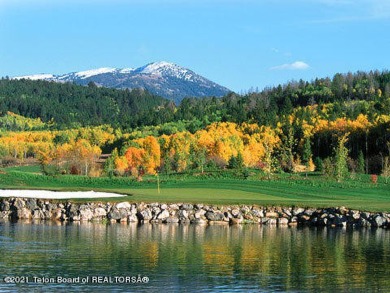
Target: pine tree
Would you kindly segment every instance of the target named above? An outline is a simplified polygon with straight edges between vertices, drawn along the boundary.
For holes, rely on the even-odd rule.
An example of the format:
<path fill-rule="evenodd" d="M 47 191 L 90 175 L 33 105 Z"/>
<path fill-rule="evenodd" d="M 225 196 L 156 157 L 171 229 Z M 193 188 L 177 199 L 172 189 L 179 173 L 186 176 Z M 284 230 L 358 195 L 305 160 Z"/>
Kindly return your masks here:
<path fill-rule="evenodd" d="M 358 155 L 357 162 L 357 173 L 362 174 L 366 173 L 365 172 L 365 161 L 364 156 L 362 151 L 360 151 Z"/>
<path fill-rule="evenodd" d="M 233 169 L 242 169 L 243 165 L 243 157 L 241 153 L 240 152 L 236 155 L 238 156 L 231 156 L 228 163 L 228 168 Z"/>
<path fill-rule="evenodd" d="M 336 149 L 335 150 L 335 173 L 337 181 L 340 182 L 347 176 L 348 172 L 348 167 L 347 163 L 348 155 L 348 150 L 345 146 L 346 142 L 348 141 L 348 137 L 349 133 L 348 133 L 338 139 L 338 145 Z"/>
<path fill-rule="evenodd" d="M 111 156 L 107 158 L 104 164 L 103 170 L 104 168 L 104 173 L 110 177 L 111 177 L 114 175 L 115 167 L 115 161 L 118 156 L 118 150 L 115 148 L 112 153 Z"/>
<path fill-rule="evenodd" d="M 309 138 L 306 138 L 305 141 L 303 148 L 302 157 L 302 163 L 303 163 L 308 167 L 309 162 L 312 156 L 312 154 L 310 140 Z"/>

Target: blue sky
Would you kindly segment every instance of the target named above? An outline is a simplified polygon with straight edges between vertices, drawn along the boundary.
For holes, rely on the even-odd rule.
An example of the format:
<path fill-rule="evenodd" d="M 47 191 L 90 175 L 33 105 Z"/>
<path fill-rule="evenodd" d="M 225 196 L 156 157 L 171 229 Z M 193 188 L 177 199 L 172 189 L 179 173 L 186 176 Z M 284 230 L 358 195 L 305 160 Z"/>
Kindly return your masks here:
<path fill-rule="evenodd" d="M 257 87 L 261 88 L 300 79 L 309 80 L 319 77 L 333 76 L 337 72 L 379 70 L 390 69 L 390 0 L 170 0 L 0 0 L 0 76 L 13 76 L 43 73 L 59 74 L 102 67 L 138 67 L 154 61 L 169 61 L 188 68 L 237 92 Z"/>

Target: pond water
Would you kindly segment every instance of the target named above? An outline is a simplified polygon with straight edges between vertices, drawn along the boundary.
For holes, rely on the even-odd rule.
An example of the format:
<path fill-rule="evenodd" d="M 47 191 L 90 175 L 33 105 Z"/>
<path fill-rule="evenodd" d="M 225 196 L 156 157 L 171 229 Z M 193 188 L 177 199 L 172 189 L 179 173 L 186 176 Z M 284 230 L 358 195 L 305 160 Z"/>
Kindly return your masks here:
<path fill-rule="evenodd" d="M 204 226 L 188 225 L 140 225 L 92 223 L 68 224 L 48 222 L 42 223 L 24 223 L 20 223 L 0 222 L 0 292 L 66 292 L 251 292 L 329 292 L 386 291 L 390 286 L 390 231 L 383 229 L 368 229 L 352 230 L 323 228 L 269 227 L 254 225 L 233 226 L 215 225 Z"/>

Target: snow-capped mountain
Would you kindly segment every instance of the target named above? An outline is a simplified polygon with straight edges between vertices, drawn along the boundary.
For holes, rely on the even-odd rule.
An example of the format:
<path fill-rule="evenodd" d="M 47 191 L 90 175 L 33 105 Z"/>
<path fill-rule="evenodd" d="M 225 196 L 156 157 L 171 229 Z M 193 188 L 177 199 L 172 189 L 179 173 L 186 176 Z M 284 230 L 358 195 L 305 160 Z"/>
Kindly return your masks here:
<path fill-rule="evenodd" d="M 115 68 L 102 68 L 59 75 L 47 74 L 41 74 L 15 77 L 15 79 L 31 79 L 35 80 L 40 79 L 59 82 L 72 82 L 82 85 L 88 85 L 91 81 L 100 86 L 122 89 L 127 89 L 142 88 L 146 89 L 152 93 L 171 99 L 178 103 L 185 97 L 196 97 L 215 96 L 219 97 L 228 93 L 229 89 L 219 85 L 203 77 L 188 69 L 182 67 L 165 61 L 152 63 L 146 65 L 135 69 L 131 68 L 125 68 L 121 69 Z"/>

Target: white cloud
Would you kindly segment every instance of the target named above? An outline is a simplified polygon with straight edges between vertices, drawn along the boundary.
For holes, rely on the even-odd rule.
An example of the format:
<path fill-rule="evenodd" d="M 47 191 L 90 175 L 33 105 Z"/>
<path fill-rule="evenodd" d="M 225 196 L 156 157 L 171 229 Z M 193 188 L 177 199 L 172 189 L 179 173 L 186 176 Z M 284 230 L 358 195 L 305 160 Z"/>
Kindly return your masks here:
<path fill-rule="evenodd" d="M 306 63 L 302 61 L 296 61 L 292 63 L 288 63 L 276 66 L 269 68 L 272 70 L 305 70 L 310 68 L 310 66 Z"/>

